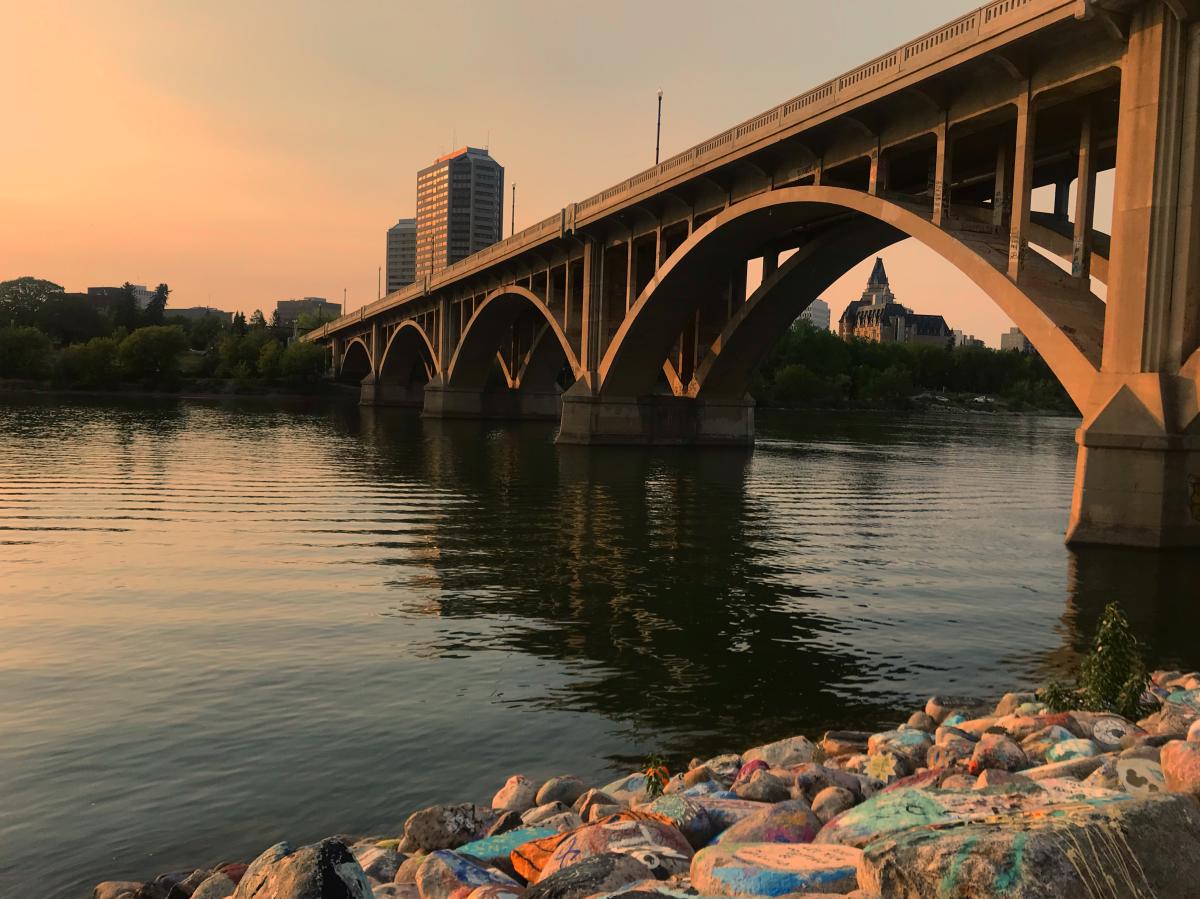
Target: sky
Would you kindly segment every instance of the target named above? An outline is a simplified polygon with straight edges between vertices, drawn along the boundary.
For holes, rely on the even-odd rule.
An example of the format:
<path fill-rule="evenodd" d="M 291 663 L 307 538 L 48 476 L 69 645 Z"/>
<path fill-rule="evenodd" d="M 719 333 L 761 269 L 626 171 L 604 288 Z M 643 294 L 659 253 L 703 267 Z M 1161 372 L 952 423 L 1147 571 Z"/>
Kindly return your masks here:
<path fill-rule="evenodd" d="M 209 305 L 230 311 L 271 310 L 278 299 L 309 295 L 346 300 L 350 311 L 376 298 L 387 227 L 414 212 L 416 171 L 456 145 L 488 146 L 517 187 L 517 230 L 653 165 L 656 91 L 664 90 L 662 154 L 665 158 L 970 10 L 970 0 L 857 0 L 853 3 L 769 0 L 745 7 L 725 2 L 610 2 L 600 5 L 514 0 L 505 3 L 321 2 L 310 0 L 241 2 L 0 0 L 8 40 L 0 61 L 0 82 L 7 132 L 0 142 L 0 280 L 34 274 L 78 291 L 94 285 L 168 282 L 173 307 Z M 1011 323 L 967 278 L 911 239 L 883 253 L 897 299 L 919 312 L 941 312 L 949 323 L 994 344 Z M 826 293 L 835 316 L 863 290 L 873 259 L 867 259 Z"/>

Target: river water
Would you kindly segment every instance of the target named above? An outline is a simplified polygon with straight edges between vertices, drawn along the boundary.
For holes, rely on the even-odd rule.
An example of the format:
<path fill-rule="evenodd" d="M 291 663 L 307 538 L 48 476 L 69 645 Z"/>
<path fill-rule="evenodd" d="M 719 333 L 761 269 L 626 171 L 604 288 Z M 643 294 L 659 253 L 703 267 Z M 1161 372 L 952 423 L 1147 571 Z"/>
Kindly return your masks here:
<path fill-rule="evenodd" d="M 414 413 L 320 403 L 286 410 L 257 403 L 11 401 L 0 402 L 0 896 L 86 897 L 98 879 L 144 879 L 163 871 L 248 858 L 283 837 L 297 844 L 337 832 L 396 834 L 411 810 L 436 801 L 486 800 L 511 772 L 606 779 L 657 751 L 673 763 L 790 734 L 892 723 L 932 692 L 979 698 L 1038 683 L 1073 664 L 1106 601 L 1120 600 L 1159 663 L 1198 666 L 1200 559 L 1192 555 L 1103 550 L 1074 554 L 1061 544 L 1073 478 L 1075 420 L 962 414 L 762 414 L 754 451 L 555 447 L 553 425 L 423 421 Z"/>

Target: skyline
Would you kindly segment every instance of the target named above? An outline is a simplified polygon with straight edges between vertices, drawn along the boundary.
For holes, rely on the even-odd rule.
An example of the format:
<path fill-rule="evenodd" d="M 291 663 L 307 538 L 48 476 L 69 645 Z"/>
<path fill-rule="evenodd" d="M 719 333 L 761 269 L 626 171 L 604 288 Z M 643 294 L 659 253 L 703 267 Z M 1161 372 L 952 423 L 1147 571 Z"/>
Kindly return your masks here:
<path fill-rule="evenodd" d="M 273 4 L 246 11 L 224 3 L 200 9 L 133 4 L 114 11 L 92 2 L 66 12 L 13 12 L 17 50 L 0 64 L 0 73 L 29 85 L 15 100 L 17 120 L 29 124 L 0 150 L 0 243 L 11 250 L 0 261 L 0 280 L 28 274 L 56 281 L 69 290 L 125 281 L 171 284 L 173 307 L 210 306 L 248 313 L 290 296 L 322 295 L 353 310 L 375 299 L 387 227 L 415 212 L 416 171 L 457 145 L 487 146 L 518 185 L 516 230 L 653 164 L 657 89 L 664 88 L 663 159 L 969 9 L 973 3 L 926 0 L 899 11 L 875 3 L 871 15 L 823 7 L 806 13 L 776 2 L 752 22 L 710 3 L 682 21 L 668 9 L 639 10 L 639 29 L 620 28 L 627 16 L 569 15 L 540 3 L 519 3 L 507 10 L 448 11 L 359 3 L 348 13 L 306 8 L 284 14 Z M 908 241 L 883 253 L 901 302 L 996 344 L 1010 322 L 967 278 L 925 248 Z M 69 81 L 58 71 L 35 71 L 36 49 L 52 38 L 90 79 Z M 873 260 L 867 258 L 825 294 L 834 318 L 861 292 Z M 787 29 L 763 29 L 761 22 L 805 20 L 840 40 L 813 41 L 800 57 Z M 437 37 L 458 40 L 464 52 L 454 68 L 438 64 Z M 396 32 L 430 35 L 398 53 L 387 37 Z M 604 53 L 605 37 L 623 42 L 627 55 Z M 508 65 L 496 66 L 487 48 L 497 46 Z"/>

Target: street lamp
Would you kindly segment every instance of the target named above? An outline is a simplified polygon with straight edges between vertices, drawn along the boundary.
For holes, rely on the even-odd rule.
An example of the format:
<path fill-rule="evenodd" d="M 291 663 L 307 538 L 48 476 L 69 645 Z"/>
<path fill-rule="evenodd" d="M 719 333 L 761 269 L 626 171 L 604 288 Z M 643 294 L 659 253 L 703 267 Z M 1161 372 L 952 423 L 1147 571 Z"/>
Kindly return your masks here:
<path fill-rule="evenodd" d="M 660 153 L 661 123 L 662 121 L 662 108 L 663 92 L 660 87 L 657 92 L 658 108 L 656 134 L 655 165 L 659 165 Z"/>

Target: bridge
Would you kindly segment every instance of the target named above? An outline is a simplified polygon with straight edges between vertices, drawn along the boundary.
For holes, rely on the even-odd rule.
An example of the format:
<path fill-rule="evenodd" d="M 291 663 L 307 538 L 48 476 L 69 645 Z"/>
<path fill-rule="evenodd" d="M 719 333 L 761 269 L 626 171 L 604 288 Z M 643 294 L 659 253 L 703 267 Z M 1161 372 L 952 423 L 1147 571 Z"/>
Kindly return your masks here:
<path fill-rule="evenodd" d="M 756 366 L 805 307 L 859 261 L 904 238 L 920 240 L 971 278 L 1029 338 L 1083 413 L 1068 542 L 1200 547 L 1200 0 L 997 0 L 581 201 L 436 274 L 313 331 L 308 337 L 330 346 L 334 375 L 361 384 L 362 403 L 420 405 L 427 416 L 554 417 L 563 443 L 747 443 L 753 440 L 754 407 L 746 392 Z M 1094 229 L 1097 172 L 1113 170 L 1112 235 Z M 1053 212 L 1031 211 L 1032 190 L 1053 186 Z M 747 291 L 748 261 L 761 259 L 762 283 Z"/>

